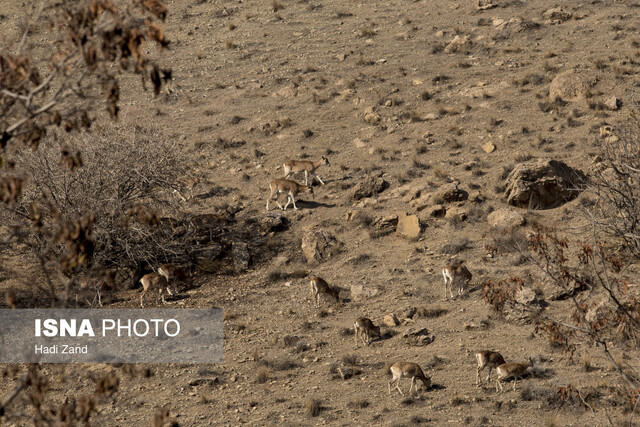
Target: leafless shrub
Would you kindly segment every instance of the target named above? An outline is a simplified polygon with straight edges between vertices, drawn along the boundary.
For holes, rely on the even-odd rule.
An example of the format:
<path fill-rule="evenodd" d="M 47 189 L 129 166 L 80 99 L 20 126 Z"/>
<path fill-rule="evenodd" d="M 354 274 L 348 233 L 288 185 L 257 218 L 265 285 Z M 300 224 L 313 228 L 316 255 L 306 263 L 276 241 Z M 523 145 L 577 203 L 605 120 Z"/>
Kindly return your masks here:
<path fill-rule="evenodd" d="M 470 241 L 465 238 L 461 238 L 456 241 L 453 241 L 443 244 L 440 248 L 439 252 L 443 254 L 455 255 L 469 248 Z"/>
<path fill-rule="evenodd" d="M 174 144 L 160 140 L 152 131 L 136 126 L 104 129 L 89 134 L 65 135 L 64 140 L 54 131 L 48 144 L 35 151 L 28 149 L 19 150 L 16 155 L 17 163 L 14 171 L 29 177 L 19 204 L 15 206 L 0 205 L 0 217 L 5 223 L 24 230 L 25 233 L 34 232 L 33 238 L 24 237 L 21 241 L 31 247 L 31 254 L 43 267 L 50 283 L 50 293 L 52 305 L 57 298 L 53 282 L 62 274 L 65 289 L 62 298 L 68 302 L 70 288 L 80 284 L 81 275 L 114 266 L 121 270 L 137 271 L 141 265 L 156 265 L 169 260 L 186 261 L 183 243 L 173 240 L 170 227 L 160 227 L 160 217 L 154 211 L 161 206 L 168 207 L 178 202 L 171 192 L 184 163 L 180 153 Z M 68 153 L 83 153 L 70 159 Z"/>
<path fill-rule="evenodd" d="M 639 376 L 635 369 L 623 366 L 611 354 L 609 348 L 612 341 L 634 348 L 640 346 L 640 303 L 628 290 L 628 283 L 620 274 L 625 264 L 602 244 L 597 241 L 593 244 L 573 242 L 558 236 L 555 231 L 538 226 L 526 236 L 526 246 L 522 246 L 523 240 L 518 239 L 512 247 L 527 257 L 544 275 L 547 280 L 555 289 L 555 299 L 566 299 L 572 302 L 573 311 L 569 321 L 548 315 L 541 311 L 519 303 L 515 296 L 523 286 L 523 280 L 516 276 L 485 283 L 483 290 L 483 299 L 501 313 L 506 307 L 516 307 L 534 314 L 536 321 L 536 332 L 548 337 L 551 346 L 562 350 L 571 358 L 578 345 L 585 340 L 599 347 L 629 388 L 633 390 L 640 388 Z"/>

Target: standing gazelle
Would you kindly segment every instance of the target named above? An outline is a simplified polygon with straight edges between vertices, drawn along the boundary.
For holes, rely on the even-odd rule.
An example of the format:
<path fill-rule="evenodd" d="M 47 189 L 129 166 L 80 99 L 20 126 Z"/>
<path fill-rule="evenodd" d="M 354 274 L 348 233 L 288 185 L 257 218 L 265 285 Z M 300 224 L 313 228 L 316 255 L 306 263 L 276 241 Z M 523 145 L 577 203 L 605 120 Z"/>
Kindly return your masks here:
<path fill-rule="evenodd" d="M 162 298 L 162 303 L 165 304 L 166 303 L 164 295 L 165 289 L 168 293 L 169 284 L 167 280 L 163 275 L 156 273 L 151 273 L 144 275 L 140 280 L 141 285 L 142 283 L 143 289 L 140 298 L 141 307 L 144 308 L 143 302 L 145 294 L 150 290 L 158 289 L 158 296 Z"/>
<path fill-rule="evenodd" d="M 275 179 L 270 184 L 270 190 L 271 192 L 266 205 L 266 210 L 269 211 L 269 204 L 271 200 L 275 200 L 280 209 L 285 210 L 291 202 L 293 203 L 294 209 L 298 209 L 296 205 L 294 197 L 300 192 L 309 192 L 313 197 L 313 187 L 298 184 L 297 182 L 285 179 Z M 283 208 L 278 201 L 279 194 L 286 194 L 288 199 L 286 204 Z"/>
<path fill-rule="evenodd" d="M 477 369 L 476 384 L 477 386 L 481 384 L 481 379 L 480 374 L 485 367 L 489 368 L 486 380 L 488 383 L 490 378 L 491 370 L 501 365 L 506 363 L 503 357 L 500 353 L 487 350 L 483 350 L 485 351 L 480 351 L 474 354 L 477 360 Z"/>
<path fill-rule="evenodd" d="M 340 303 L 339 290 L 330 286 L 325 280 L 319 277 L 312 277 L 310 281 L 313 302 L 315 307 L 318 308 L 320 307 L 320 294 L 324 294 L 330 296 L 336 301 L 336 305 Z"/>
<path fill-rule="evenodd" d="M 312 177 L 311 183 L 313 183 L 313 178 L 317 178 L 320 183 L 323 185 L 325 184 L 315 172 L 320 166 L 325 165 L 330 166 L 329 160 L 326 157 L 322 156 L 320 160 L 316 162 L 308 161 L 298 161 L 294 160 L 286 161 L 283 166 L 284 172 L 284 178 L 287 179 L 294 173 L 299 172 L 304 172 L 305 176 L 305 185 L 309 185 L 308 178 L 310 173 Z"/>
<path fill-rule="evenodd" d="M 179 267 L 173 264 L 164 264 L 158 268 L 158 273 L 163 276 L 164 276 L 170 286 L 169 286 L 168 290 L 169 295 L 178 295 L 178 282 L 184 282 L 186 279 L 186 273 Z"/>
<path fill-rule="evenodd" d="M 514 377 L 514 383 L 513 390 L 515 391 L 517 383 L 518 378 L 522 379 L 523 375 L 525 374 L 529 367 L 533 366 L 533 361 L 531 357 L 524 363 L 506 363 L 499 365 L 496 369 L 498 375 L 496 381 L 496 392 L 498 392 L 498 387 L 502 393 L 503 387 L 501 381 L 510 377 Z"/>
<path fill-rule="evenodd" d="M 414 387 L 418 392 L 418 385 L 416 382 L 416 378 L 420 379 L 428 390 L 431 386 L 431 378 L 426 376 L 418 364 L 410 362 L 397 362 L 391 366 L 390 370 L 393 376 L 392 380 L 388 384 L 389 394 L 391 397 L 391 386 L 394 381 L 396 381 L 395 390 L 396 388 L 403 397 L 405 395 L 399 387 L 400 378 L 404 377 L 411 378 L 411 386 L 409 392 L 411 394 Z"/>
<path fill-rule="evenodd" d="M 358 337 L 362 340 L 363 344 L 367 346 L 369 345 L 372 339 L 372 334 L 380 338 L 380 326 L 375 326 L 371 320 L 367 318 L 363 317 L 359 317 L 354 323 L 355 337 L 355 344 L 358 349 Z"/>
<path fill-rule="evenodd" d="M 458 283 L 458 288 L 457 295 L 463 295 L 465 287 L 472 279 L 472 275 L 462 262 L 454 264 L 449 264 L 444 267 L 443 272 L 445 287 L 445 299 L 447 299 L 447 287 L 449 287 L 449 291 L 452 299 L 454 299 L 453 288 L 454 284 Z"/>

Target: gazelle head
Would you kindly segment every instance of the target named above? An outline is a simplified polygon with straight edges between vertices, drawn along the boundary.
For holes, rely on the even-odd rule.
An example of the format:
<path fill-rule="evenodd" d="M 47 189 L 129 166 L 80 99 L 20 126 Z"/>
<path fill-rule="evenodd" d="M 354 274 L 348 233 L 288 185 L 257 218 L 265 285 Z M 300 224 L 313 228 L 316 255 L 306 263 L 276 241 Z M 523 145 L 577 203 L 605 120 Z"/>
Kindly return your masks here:
<path fill-rule="evenodd" d="M 330 167 L 331 166 L 329 161 L 327 157 L 323 156 L 321 157 L 322 163 L 322 164 Z"/>

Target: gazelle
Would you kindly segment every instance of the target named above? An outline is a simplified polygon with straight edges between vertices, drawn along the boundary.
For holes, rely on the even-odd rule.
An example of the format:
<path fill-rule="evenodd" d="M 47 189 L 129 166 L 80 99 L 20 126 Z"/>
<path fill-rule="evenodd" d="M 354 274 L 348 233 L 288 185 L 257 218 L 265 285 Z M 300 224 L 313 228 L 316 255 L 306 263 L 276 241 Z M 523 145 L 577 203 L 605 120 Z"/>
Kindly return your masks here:
<path fill-rule="evenodd" d="M 380 327 L 374 325 L 370 319 L 364 317 L 360 317 L 354 322 L 355 338 L 355 344 L 358 349 L 358 337 L 362 340 L 363 344 L 367 346 L 369 345 L 372 339 L 372 334 L 380 338 Z"/>
<path fill-rule="evenodd" d="M 315 307 L 318 308 L 320 307 L 320 294 L 324 294 L 330 296 L 335 299 L 337 305 L 340 301 L 339 290 L 330 286 L 325 280 L 319 277 L 312 277 L 310 281 L 313 302 Z"/>
<path fill-rule="evenodd" d="M 502 393 L 503 387 L 501 381 L 510 377 L 514 377 L 514 383 L 513 390 L 517 389 L 516 388 L 518 378 L 522 379 L 523 375 L 525 374 L 529 367 L 533 366 L 533 361 L 530 356 L 527 361 L 523 363 L 506 363 L 499 365 L 496 369 L 498 375 L 496 381 L 496 392 L 498 392 L 498 387 Z"/>
<path fill-rule="evenodd" d="M 275 179 L 270 184 L 270 190 L 271 192 L 266 205 L 266 210 L 269 211 L 269 204 L 271 200 L 275 200 L 280 209 L 285 210 L 291 202 L 293 203 L 294 209 L 297 210 L 294 197 L 300 192 L 308 192 L 313 196 L 314 192 L 312 187 L 298 184 L 297 182 L 285 179 Z M 278 201 L 279 194 L 286 194 L 288 198 L 286 205 L 283 208 Z"/>
<path fill-rule="evenodd" d="M 447 299 L 447 287 L 449 287 L 449 291 L 452 299 L 454 299 L 453 288 L 455 283 L 458 283 L 458 288 L 457 295 L 463 295 L 465 287 L 472 279 L 472 275 L 462 262 L 455 264 L 449 264 L 444 267 L 443 272 L 445 287 L 445 299 Z"/>
<path fill-rule="evenodd" d="M 418 364 L 410 362 L 397 362 L 391 366 L 390 370 L 393 376 L 392 380 L 388 384 L 389 394 L 391 397 L 391 386 L 394 381 L 396 381 L 395 389 L 399 391 L 402 396 L 404 396 L 404 394 L 399 387 L 400 379 L 403 377 L 411 378 L 411 386 L 409 392 L 410 396 L 414 387 L 415 387 L 417 393 L 418 385 L 416 382 L 416 378 L 422 381 L 426 389 L 431 388 L 431 378 L 426 376 Z"/>
<path fill-rule="evenodd" d="M 506 363 L 504 359 L 500 353 L 492 351 L 484 350 L 485 351 L 480 351 L 474 354 L 477 360 L 477 368 L 476 385 L 478 386 L 481 382 L 480 374 L 485 367 L 488 367 L 488 372 L 487 376 L 486 381 L 489 382 L 490 374 L 492 369 Z"/>
<path fill-rule="evenodd" d="M 178 282 L 184 282 L 186 279 L 186 273 L 179 267 L 173 264 L 164 264 L 158 268 L 158 273 L 165 277 L 170 286 L 167 291 L 169 295 L 178 295 Z"/>
<path fill-rule="evenodd" d="M 165 304 L 164 291 L 168 289 L 169 285 L 167 279 L 163 275 L 156 273 L 150 273 L 145 275 L 140 279 L 143 289 L 140 299 L 141 307 L 144 308 L 143 302 L 145 294 L 150 290 L 158 289 L 158 296 L 162 298 L 162 303 Z"/>
<path fill-rule="evenodd" d="M 315 172 L 320 166 L 325 165 L 330 166 L 329 160 L 326 157 L 322 156 L 320 160 L 316 162 L 308 161 L 298 161 L 294 160 L 286 161 L 283 166 L 284 172 L 284 178 L 287 179 L 294 173 L 299 172 L 304 172 L 305 176 L 305 185 L 309 185 L 308 180 L 308 175 L 311 174 L 312 178 L 311 182 L 313 183 L 313 178 L 317 178 L 320 183 L 323 185 L 325 184 Z"/>

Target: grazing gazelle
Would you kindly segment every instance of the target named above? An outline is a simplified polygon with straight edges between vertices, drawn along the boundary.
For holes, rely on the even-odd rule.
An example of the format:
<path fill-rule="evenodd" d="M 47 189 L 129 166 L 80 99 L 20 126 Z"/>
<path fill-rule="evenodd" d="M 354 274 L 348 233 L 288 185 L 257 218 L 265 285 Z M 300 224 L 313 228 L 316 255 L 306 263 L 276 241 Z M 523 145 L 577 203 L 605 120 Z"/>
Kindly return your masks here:
<path fill-rule="evenodd" d="M 488 374 L 486 380 L 489 383 L 491 370 L 501 365 L 506 363 L 503 357 L 500 353 L 487 350 L 483 350 L 485 351 L 480 351 L 474 354 L 477 360 L 477 368 L 476 385 L 478 386 L 481 382 L 480 374 L 485 367 L 489 368 L 488 369 Z"/>
<path fill-rule="evenodd" d="M 391 385 L 395 380 L 396 382 L 395 390 L 396 388 L 403 397 L 405 395 L 399 387 L 400 378 L 404 377 L 411 378 L 411 386 L 409 392 L 411 394 L 414 387 L 418 392 L 418 385 L 416 382 L 416 378 L 420 379 L 428 390 L 431 386 L 431 382 L 430 378 L 426 376 L 418 364 L 410 362 L 397 362 L 391 366 L 390 370 L 393 376 L 392 380 L 388 384 L 389 394 L 391 397 Z"/>
<path fill-rule="evenodd" d="M 179 267 L 173 264 L 164 264 L 158 268 L 158 273 L 165 277 L 170 286 L 167 291 L 168 291 L 169 295 L 178 295 L 178 282 L 184 282 L 186 279 L 186 273 Z"/>
<path fill-rule="evenodd" d="M 472 280 L 472 275 L 462 262 L 455 264 L 449 264 L 444 267 L 443 272 L 445 287 L 445 299 L 447 299 L 447 287 L 449 287 L 449 291 L 452 299 L 454 299 L 453 288 L 454 284 L 458 283 L 458 295 L 463 295 L 465 286 Z"/>
<path fill-rule="evenodd" d="M 305 176 L 305 185 L 309 185 L 308 179 L 308 175 L 311 174 L 312 178 L 311 183 L 313 183 L 313 178 L 317 178 L 320 183 L 324 186 L 324 183 L 316 173 L 315 174 L 316 169 L 323 165 L 331 166 L 330 165 L 329 161 L 326 157 L 322 156 L 320 160 L 316 162 L 308 161 L 296 161 L 294 160 L 286 161 L 283 166 L 284 172 L 284 178 L 287 179 L 294 173 L 299 172 L 304 172 Z"/>
<path fill-rule="evenodd" d="M 144 308 L 143 302 L 145 294 L 150 290 L 158 289 L 158 296 L 161 297 L 163 305 L 165 303 L 164 292 L 166 289 L 168 293 L 168 289 L 169 285 L 167 279 L 163 275 L 156 273 L 150 273 L 145 275 L 140 279 L 143 289 L 140 299 L 141 307 Z"/>
<path fill-rule="evenodd" d="M 291 202 L 293 203 L 294 209 L 298 209 L 296 205 L 294 197 L 300 192 L 309 192 L 313 197 L 313 187 L 298 184 L 297 182 L 285 179 L 275 179 L 270 184 L 270 190 L 271 192 L 266 205 L 266 210 L 269 211 L 269 204 L 271 200 L 275 200 L 280 209 L 285 210 Z M 286 194 L 288 199 L 286 204 L 283 208 L 278 201 L 279 194 Z"/>
<path fill-rule="evenodd" d="M 374 325 L 370 319 L 364 317 L 360 317 L 354 322 L 355 338 L 355 344 L 358 349 L 358 337 L 362 340 L 363 344 L 367 346 L 369 345 L 372 339 L 372 334 L 380 338 L 380 327 Z"/>
<path fill-rule="evenodd" d="M 512 362 L 499 365 L 496 369 L 498 375 L 496 381 L 496 392 L 498 392 L 498 387 L 502 393 L 503 387 L 501 381 L 510 377 L 514 377 L 514 383 L 513 390 L 517 389 L 516 388 L 518 378 L 522 379 L 523 376 L 526 372 L 529 367 L 533 366 L 533 361 L 530 356 L 527 361 L 523 363 L 516 363 Z"/>
<path fill-rule="evenodd" d="M 339 290 L 330 286 L 325 280 L 319 277 L 312 277 L 310 281 L 313 302 L 315 307 L 318 308 L 320 307 L 320 294 L 324 294 L 330 296 L 335 299 L 337 305 L 340 301 Z"/>

